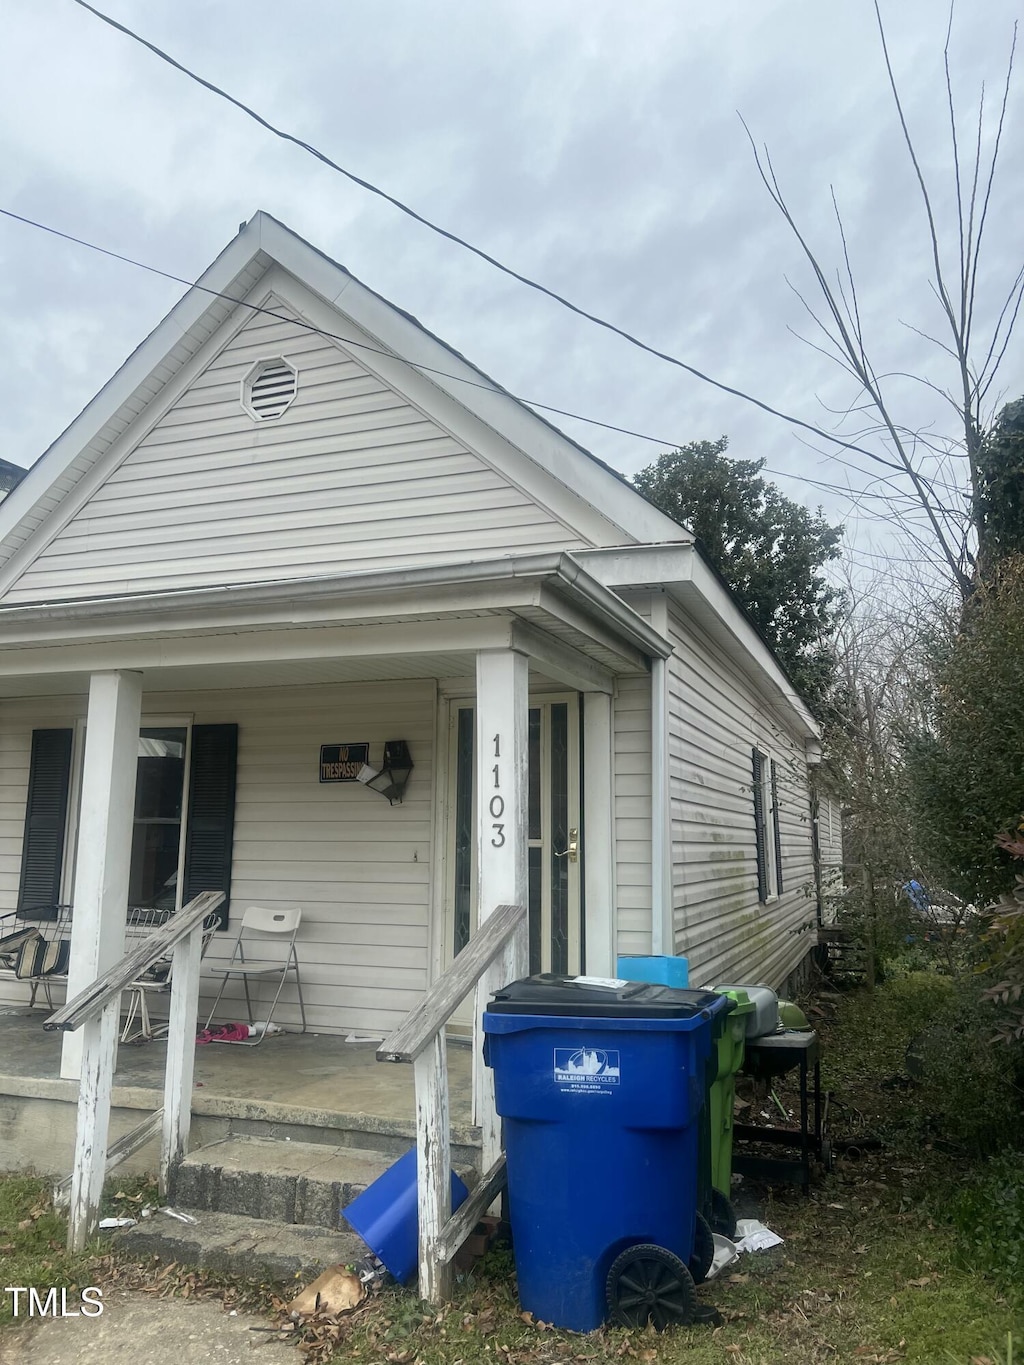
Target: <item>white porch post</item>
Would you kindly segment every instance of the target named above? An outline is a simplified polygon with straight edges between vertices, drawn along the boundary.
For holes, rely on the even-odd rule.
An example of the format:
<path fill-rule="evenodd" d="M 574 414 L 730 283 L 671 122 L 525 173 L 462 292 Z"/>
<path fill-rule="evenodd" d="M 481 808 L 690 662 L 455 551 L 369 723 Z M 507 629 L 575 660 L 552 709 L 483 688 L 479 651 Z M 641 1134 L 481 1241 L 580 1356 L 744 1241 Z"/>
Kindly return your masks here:
<path fill-rule="evenodd" d="M 91 675 L 87 727 L 77 844 L 71 948 L 68 978 L 68 1000 L 80 992 L 123 956 L 128 899 L 142 687 L 141 673 L 111 671 Z M 77 1080 L 82 1074 L 83 1034 L 101 1028 L 96 1019 L 75 1032 L 64 1034 L 61 1076 Z M 103 1134 L 95 1133 L 93 1149 L 103 1148 L 100 1170 L 105 1160 L 107 1118 L 103 1118 Z"/>
<path fill-rule="evenodd" d="M 583 697 L 584 849 L 584 888 L 586 921 L 584 970 L 591 975 L 616 977 L 616 884 L 613 793 L 612 696 L 599 692 L 587 692 Z"/>
<path fill-rule="evenodd" d="M 528 892 L 528 661 L 526 655 L 510 649 L 478 651 L 476 658 L 476 830 L 478 878 L 478 918 L 482 923 L 501 903 L 526 904 Z M 474 1020 L 474 1120 L 482 1129 L 482 1169 L 486 1171 L 501 1153 L 500 1127 L 494 1106 L 493 1076 L 482 1060 L 482 1016 L 493 990 L 528 971 L 528 929 L 524 919 L 509 945 L 510 951 L 481 978 L 476 994 Z"/>

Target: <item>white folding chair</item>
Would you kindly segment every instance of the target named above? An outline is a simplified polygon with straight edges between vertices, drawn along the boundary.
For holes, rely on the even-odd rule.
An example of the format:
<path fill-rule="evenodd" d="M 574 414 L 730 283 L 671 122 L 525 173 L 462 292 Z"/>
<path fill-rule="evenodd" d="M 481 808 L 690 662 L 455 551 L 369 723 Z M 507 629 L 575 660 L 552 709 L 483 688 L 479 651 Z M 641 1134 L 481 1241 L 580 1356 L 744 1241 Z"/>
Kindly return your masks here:
<path fill-rule="evenodd" d="M 243 984 L 250 1027 L 255 1021 L 249 982 L 277 979 L 277 990 L 261 1030 L 247 1040 L 232 1040 L 242 1045 L 257 1046 L 268 1032 L 287 977 L 294 972 L 302 1023 L 302 1032 L 306 1031 L 306 1018 L 295 942 L 302 916 L 302 909 L 275 910 L 250 905 L 243 913 L 237 937 L 227 967 L 214 967 L 212 975 L 222 977 L 220 989 L 206 1023 L 208 1031 L 229 980 L 241 978 Z M 278 956 L 273 959 L 258 954 L 268 952 L 273 942 Z M 210 1041 L 230 1041 L 213 1037 Z"/>

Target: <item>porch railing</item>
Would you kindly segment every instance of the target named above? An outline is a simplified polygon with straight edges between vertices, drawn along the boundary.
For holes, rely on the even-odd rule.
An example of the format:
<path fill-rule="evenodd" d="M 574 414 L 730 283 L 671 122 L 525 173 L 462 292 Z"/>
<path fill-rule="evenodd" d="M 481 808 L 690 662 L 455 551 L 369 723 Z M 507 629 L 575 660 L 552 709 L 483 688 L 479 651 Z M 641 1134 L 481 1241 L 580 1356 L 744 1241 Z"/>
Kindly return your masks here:
<path fill-rule="evenodd" d="M 115 964 L 43 1022 L 45 1030 L 84 1030 L 74 1164 L 71 1176 L 56 1187 L 55 1198 L 70 1200 L 68 1249 L 79 1252 L 96 1229 L 105 1176 L 152 1137 L 161 1132 L 160 1189 L 165 1197 L 173 1170 L 186 1153 L 190 1125 L 201 952 L 204 920 L 224 901 L 224 892 L 206 891 L 197 896 L 159 928 L 141 940 Z M 163 1106 L 108 1149 L 109 1121 L 121 995 L 142 973 L 173 951 Z"/>
<path fill-rule="evenodd" d="M 515 964 L 514 938 L 518 929 L 525 924 L 525 905 L 501 905 L 484 921 L 470 941 L 393 1034 L 377 1049 L 377 1060 L 413 1064 L 416 1109 L 419 1240 L 419 1297 L 430 1303 L 444 1302 L 451 1294 L 451 1260 L 505 1184 L 505 1157 L 484 1145 L 484 1156 L 489 1162 L 479 1182 L 456 1213 L 452 1214 L 450 1181 L 451 1143 L 447 1059 L 445 1037 L 446 1025 L 457 1006 L 506 952 L 508 964 Z M 485 1133 L 498 1131 L 494 1113 L 475 1116 Z M 481 1041 L 478 1000 L 474 1030 L 476 1052 Z"/>

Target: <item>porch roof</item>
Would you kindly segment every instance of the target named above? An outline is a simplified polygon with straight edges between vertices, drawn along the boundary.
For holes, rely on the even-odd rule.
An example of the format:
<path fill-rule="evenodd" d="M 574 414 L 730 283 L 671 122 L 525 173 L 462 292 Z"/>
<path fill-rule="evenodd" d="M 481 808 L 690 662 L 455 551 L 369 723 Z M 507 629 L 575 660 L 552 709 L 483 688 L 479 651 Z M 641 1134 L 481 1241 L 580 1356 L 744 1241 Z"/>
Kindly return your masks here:
<path fill-rule="evenodd" d="M 143 671 L 147 688 L 285 685 L 292 682 L 368 680 L 397 677 L 457 677 L 472 673 L 475 652 L 484 648 L 514 648 L 530 656 L 538 672 L 582 690 L 610 690 L 613 675 L 646 671 L 652 658 L 669 656 L 672 645 L 633 609 L 568 554 L 523 555 L 416 568 L 369 571 L 266 583 L 144 593 L 0 608 L 0 696 L 83 690 L 91 673 L 113 668 Z"/>

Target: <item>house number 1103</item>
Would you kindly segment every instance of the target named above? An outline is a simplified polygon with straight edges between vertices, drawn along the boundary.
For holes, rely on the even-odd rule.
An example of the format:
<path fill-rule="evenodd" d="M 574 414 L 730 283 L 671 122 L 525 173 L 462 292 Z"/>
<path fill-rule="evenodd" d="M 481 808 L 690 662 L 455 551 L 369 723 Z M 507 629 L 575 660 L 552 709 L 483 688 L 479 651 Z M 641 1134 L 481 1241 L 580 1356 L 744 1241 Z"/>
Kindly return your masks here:
<path fill-rule="evenodd" d="M 493 781 L 493 791 L 490 797 L 488 809 L 492 822 L 492 830 L 491 845 L 497 849 L 505 845 L 505 827 L 501 820 L 505 810 L 505 801 L 501 791 L 501 761 L 495 761 L 492 769 Z M 496 760 L 501 759 L 500 733 L 493 736 L 493 756 Z"/>

